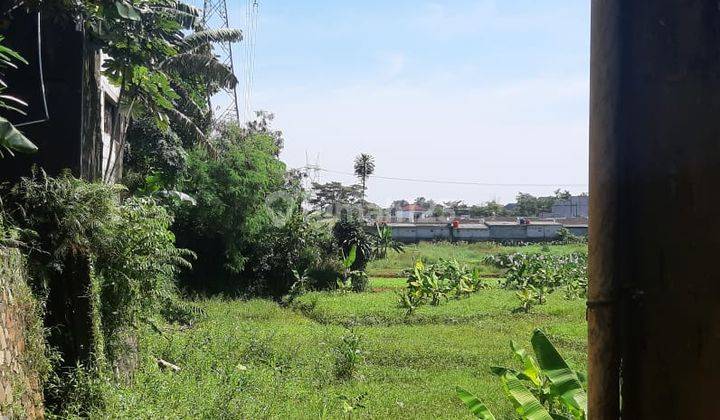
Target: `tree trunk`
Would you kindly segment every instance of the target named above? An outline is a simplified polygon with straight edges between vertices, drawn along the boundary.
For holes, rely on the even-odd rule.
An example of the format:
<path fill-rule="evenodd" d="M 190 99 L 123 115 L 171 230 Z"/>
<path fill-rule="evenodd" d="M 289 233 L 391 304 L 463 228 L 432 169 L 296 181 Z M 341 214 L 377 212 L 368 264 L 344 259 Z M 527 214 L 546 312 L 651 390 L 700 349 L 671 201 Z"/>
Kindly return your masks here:
<path fill-rule="evenodd" d="M 101 84 L 101 51 L 85 38 L 83 45 L 82 114 L 81 142 L 80 151 L 80 177 L 91 182 L 102 178 L 102 128 L 101 123 L 102 119 L 101 98 L 102 93 Z"/>

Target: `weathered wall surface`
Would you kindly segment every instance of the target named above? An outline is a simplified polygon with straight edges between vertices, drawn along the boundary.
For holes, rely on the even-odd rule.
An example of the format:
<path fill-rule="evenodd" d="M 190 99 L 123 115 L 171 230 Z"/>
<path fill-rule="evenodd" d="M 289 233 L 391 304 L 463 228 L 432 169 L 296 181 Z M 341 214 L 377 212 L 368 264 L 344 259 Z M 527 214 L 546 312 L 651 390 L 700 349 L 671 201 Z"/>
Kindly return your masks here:
<path fill-rule="evenodd" d="M 563 226 L 559 224 L 531 224 L 527 225 L 515 224 L 496 224 L 490 223 L 486 225 L 473 224 L 469 225 L 460 224 L 458 228 L 451 229 L 444 225 L 416 224 L 390 224 L 393 239 L 401 242 L 412 243 L 423 241 L 448 241 L 452 240 L 470 242 L 493 241 L 551 241 L 559 239 L 559 231 Z M 575 236 L 587 236 L 587 226 L 573 226 L 567 229 Z M 368 232 L 372 233 L 374 229 L 368 228 Z"/>
<path fill-rule="evenodd" d="M 42 346 L 42 332 L 38 338 L 38 330 L 31 330 L 41 324 L 37 317 L 36 305 L 27 286 L 24 260 L 17 251 L 0 248 L 0 419 L 4 416 L 11 418 L 42 418 L 44 414 L 42 389 L 37 369 L 38 357 L 44 357 L 44 350 Z"/>

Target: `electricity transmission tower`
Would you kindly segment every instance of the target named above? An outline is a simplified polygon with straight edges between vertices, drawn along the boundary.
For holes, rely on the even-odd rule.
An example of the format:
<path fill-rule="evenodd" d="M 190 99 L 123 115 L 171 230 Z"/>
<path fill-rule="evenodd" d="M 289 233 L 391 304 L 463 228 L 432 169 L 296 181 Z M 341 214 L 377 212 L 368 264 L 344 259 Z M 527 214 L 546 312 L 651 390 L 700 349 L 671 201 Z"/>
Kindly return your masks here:
<path fill-rule="evenodd" d="M 223 87 L 215 96 L 216 108 L 213 109 L 211 98 L 208 98 L 208 102 L 215 116 L 215 120 L 219 121 L 233 119 L 239 123 L 240 119 L 236 87 L 230 88 Z M 226 0 L 204 0 L 203 7 L 202 23 L 204 28 L 209 29 L 225 29 L 229 28 L 229 21 Z M 231 41 L 214 43 L 214 51 L 218 56 L 220 61 L 229 67 L 235 75 L 233 55 Z"/>

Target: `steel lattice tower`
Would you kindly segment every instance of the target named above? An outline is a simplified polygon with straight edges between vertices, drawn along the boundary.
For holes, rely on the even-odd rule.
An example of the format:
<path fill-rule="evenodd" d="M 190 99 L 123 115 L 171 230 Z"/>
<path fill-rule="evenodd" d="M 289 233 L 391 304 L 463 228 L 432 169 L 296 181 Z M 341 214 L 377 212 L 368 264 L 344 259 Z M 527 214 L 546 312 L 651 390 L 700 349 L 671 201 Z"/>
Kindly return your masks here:
<path fill-rule="evenodd" d="M 229 21 L 226 0 L 204 0 L 202 21 L 203 25 L 206 29 L 216 29 L 229 28 Z M 220 121 L 229 119 L 233 119 L 239 123 L 240 119 L 236 88 L 222 88 L 218 94 L 222 96 L 224 100 L 219 102 L 218 109 L 214 111 L 216 120 Z M 221 62 L 229 67 L 231 71 L 235 74 L 232 46 L 230 42 L 220 42 L 214 44 L 214 50 Z M 212 110 L 211 98 L 207 99 L 211 110 Z"/>

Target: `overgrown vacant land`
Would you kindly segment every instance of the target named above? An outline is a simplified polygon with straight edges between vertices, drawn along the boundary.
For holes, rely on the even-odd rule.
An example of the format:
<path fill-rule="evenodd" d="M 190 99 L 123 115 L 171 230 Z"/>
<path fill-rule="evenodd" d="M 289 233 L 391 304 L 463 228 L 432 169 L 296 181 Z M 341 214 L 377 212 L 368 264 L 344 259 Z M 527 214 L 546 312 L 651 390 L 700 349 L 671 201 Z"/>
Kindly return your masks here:
<path fill-rule="evenodd" d="M 513 311 L 519 305 L 514 291 L 497 288 L 501 270 L 482 263 L 487 254 L 520 252 L 562 255 L 585 250 L 585 245 L 507 247 L 485 244 L 460 245 L 422 244 L 406 248 L 405 254 L 391 254 L 388 259 L 370 263 L 370 290 L 362 293 L 309 292 L 287 306 L 268 300 L 236 300 L 210 299 L 198 303 L 206 313 L 193 326 L 157 325 L 162 334 L 150 329 L 143 333 L 142 367 L 129 386 L 96 384 L 108 398 L 104 410 L 95 415 L 128 418 L 182 417 L 187 418 L 341 418 L 350 416 L 362 418 L 472 418 L 455 393 L 456 385 L 475 393 L 500 418 L 512 417 L 513 408 L 503 394 L 500 381 L 489 372 L 492 365 L 518 366 L 508 343 L 512 340 L 529 350 L 528 340 L 536 327 L 544 330 L 573 368 L 584 373 L 586 348 L 585 300 L 565 298 L 560 291 L 549 295 L 545 304 L 532 307 L 528 313 Z M 470 265 L 479 265 L 490 286 L 462 299 L 451 298 L 438 306 L 422 305 L 409 315 L 398 303 L 398 292 L 406 286 L 406 280 L 399 275 L 399 270 L 410 268 L 420 256 L 429 262 L 454 257 Z M 158 358 L 180 366 L 180 372 L 158 368 Z"/>

